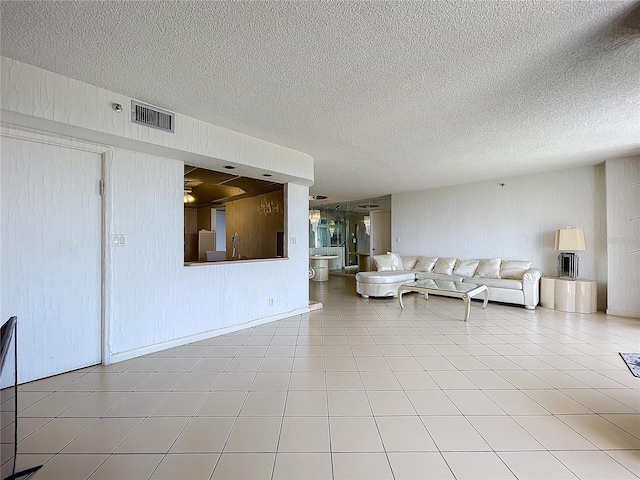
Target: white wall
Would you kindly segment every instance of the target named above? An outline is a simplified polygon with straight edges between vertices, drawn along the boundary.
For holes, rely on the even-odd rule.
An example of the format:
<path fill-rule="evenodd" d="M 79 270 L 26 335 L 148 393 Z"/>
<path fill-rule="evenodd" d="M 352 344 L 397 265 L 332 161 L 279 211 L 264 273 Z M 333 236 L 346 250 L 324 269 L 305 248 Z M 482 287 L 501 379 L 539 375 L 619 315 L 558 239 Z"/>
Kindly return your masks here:
<path fill-rule="evenodd" d="M 304 241 L 289 246 L 289 259 L 246 263 L 210 264 L 184 267 L 182 249 L 183 207 L 183 162 L 120 149 L 112 149 L 111 183 L 112 213 L 109 231 L 126 235 L 126 247 L 111 247 L 112 278 L 110 340 L 111 355 L 115 356 L 171 341 L 302 309 L 308 306 L 307 255 Z M 308 187 L 289 184 L 288 192 L 289 218 L 287 228 L 291 235 L 302 236 L 306 230 Z M 274 298 L 274 307 L 268 307 L 268 298 Z"/>
<path fill-rule="evenodd" d="M 598 280 L 599 308 L 605 308 L 607 274 L 606 247 L 601 240 L 606 234 L 606 221 L 604 165 L 599 165 L 528 176 L 392 195 L 392 234 L 393 250 L 403 254 L 418 254 L 468 259 L 473 258 L 494 258 L 531 260 L 533 267 L 541 269 L 546 276 L 556 275 L 558 253 L 554 249 L 555 230 L 569 226 L 584 228 L 587 250 L 579 253 L 581 278 Z"/>
<path fill-rule="evenodd" d="M 308 311 L 308 267 L 307 234 L 308 186 L 313 183 L 313 159 L 305 154 L 180 115 L 176 116 L 176 134 L 171 134 L 131 124 L 127 114 L 117 115 L 110 106 L 114 102 L 122 103 L 126 112 L 132 99 L 0 56 L 0 110 L 2 121 L 20 129 L 34 130 L 34 135 L 64 142 L 71 138 L 94 143 L 105 159 L 105 230 L 101 233 L 106 246 L 104 280 L 105 362 L 117 361 L 254 324 Z M 297 241 L 288 245 L 288 258 L 243 263 L 215 264 L 184 267 L 183 262 L 183 163 L 186 159 L 192 165 L 216 169 L 233 162 L 238 174 L 258 178 L 264 172 L 272 173 L 273 181 L 285 183 L 286 238 L 296 237 Z M 111 239 L 116 234 L 125 235 L 125 246 L 115 247 Z M 269 298 L 274 298 L 274 306 L 268 307 Z M 19 208 L 32 208 L 22 203 Z"/>
<path fill-rule="evenodd" d="M 615 159 L 606 161 L 607 204 L 607 235 L 600 240 L 607 245 L 608 267 L 608 296 L 607 313 L 630 316 L 640 317 L 640 157 L 622 159 Z"/>

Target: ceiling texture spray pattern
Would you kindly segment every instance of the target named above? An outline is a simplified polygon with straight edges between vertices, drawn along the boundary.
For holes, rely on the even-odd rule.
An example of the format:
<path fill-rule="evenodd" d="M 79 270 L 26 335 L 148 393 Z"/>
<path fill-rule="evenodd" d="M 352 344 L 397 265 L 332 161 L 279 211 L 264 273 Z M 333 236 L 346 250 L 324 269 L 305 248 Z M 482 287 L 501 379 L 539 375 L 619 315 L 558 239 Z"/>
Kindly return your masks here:
<path fill-rule="evenodd" d="M 640 151 L 640 30 L 632 14 L 638 7 L 635 1 L 532 1 L 509 2 L 480 1 L 364 2 L 113 2 L 1 1 L 1 54 L 132 98 L 313 155 L 316 181 L 310 192 L 326 194 L 334 202 L 584 165 Z"/>

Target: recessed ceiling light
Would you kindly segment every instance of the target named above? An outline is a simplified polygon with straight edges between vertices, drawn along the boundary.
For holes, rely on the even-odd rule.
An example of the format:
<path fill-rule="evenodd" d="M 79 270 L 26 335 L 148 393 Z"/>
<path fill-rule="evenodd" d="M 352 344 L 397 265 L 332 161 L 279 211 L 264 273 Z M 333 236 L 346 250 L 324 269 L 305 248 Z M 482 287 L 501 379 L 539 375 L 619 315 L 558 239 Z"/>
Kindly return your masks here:
<path fill-rule="evenodd" d="M 272 177 L 272 174 L 264 173 L 266 174 L 263 174 L 264 177 Z"/>
<path fill-rule="evenodd" d="M 314 195 L 312 196 L 313 200 L 324 200 L 328 198 L 326 195 Z"/>
<path fill-rule="evenodd" d="M 360 205 L 356 208 L 367 209 L 376 208 L 380 206 L 376 204 L 366 204 L 364 205 Z"/>
<path fill-rule="evenodd" d="M 235 167 L 230 165 L 225 165 L 224 168 L 230 170 L 235 169 Z"/>

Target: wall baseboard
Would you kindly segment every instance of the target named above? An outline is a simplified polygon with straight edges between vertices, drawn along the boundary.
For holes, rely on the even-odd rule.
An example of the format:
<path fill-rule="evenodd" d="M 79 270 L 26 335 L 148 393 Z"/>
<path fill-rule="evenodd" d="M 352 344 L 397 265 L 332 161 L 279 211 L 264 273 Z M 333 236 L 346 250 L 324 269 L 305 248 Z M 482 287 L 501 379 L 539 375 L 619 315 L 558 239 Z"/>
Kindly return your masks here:
<path fill-rule="evenodd" d="M 116 363 L 171 348 L 176 347 L 222 335 L 258 326 L 275 321 L 294 316 L 309 313 L 312 309 L 307 306 L 283 313 L 251 321 L 201 333 L 179 338 L 165 342 L 118 353 L 112 353 L 108 363 L 104 365 Z"/>
<path fill-rule="evenodd" d="M 615 310 L 607 309 L 605 314 L 616 316 L 635 318 L 640 318 L 640 313 L 636 312 L 628 312 Z"/>

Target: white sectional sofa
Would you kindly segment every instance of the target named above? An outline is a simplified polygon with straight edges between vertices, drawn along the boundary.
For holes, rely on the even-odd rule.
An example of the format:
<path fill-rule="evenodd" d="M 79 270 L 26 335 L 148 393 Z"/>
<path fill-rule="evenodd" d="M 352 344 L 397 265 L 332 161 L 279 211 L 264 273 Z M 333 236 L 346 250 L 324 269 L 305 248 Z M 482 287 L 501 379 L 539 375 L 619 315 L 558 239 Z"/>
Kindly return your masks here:
<path fill-rule="evenodd" d="M 529 309 L 535 309 L 539 302 L 539 287 L 542 271 L 531 268 L 531 262 L 518 260 L 484 259 L 463 260 L 459 259 L 417 256 L 401 256 L 395 253 L 372 257 L 376 271 L 360 272 L 356 275 L 356 290 L 363 298 L 376 297 L 397 296 L 398 288 L 402 284 L 421 279 L 439 279 L 487 285 L 490 300 L 494 301 L 522 305 Z"/>

